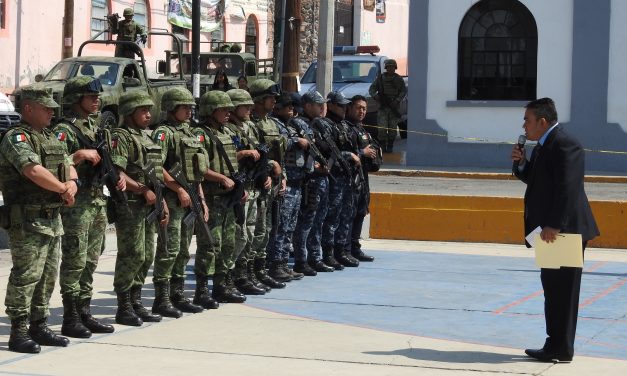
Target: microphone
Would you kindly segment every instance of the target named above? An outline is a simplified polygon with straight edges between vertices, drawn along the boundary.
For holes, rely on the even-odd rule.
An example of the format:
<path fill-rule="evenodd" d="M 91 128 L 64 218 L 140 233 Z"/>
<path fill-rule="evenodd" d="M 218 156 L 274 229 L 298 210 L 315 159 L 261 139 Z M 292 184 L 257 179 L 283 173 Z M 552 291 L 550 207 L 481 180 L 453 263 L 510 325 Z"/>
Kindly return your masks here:
<path fill-rule="evenodd" d="M 518 138 L 517 144 L 520 150 L 522 151 L 527 140 L 525 135 L 520 135 Z M 517 168 L 519 164 L 520 161 L 514 161 L 513 164 L 515 168 Z M 524 154 L 523 157 L 524 159 Z"/>

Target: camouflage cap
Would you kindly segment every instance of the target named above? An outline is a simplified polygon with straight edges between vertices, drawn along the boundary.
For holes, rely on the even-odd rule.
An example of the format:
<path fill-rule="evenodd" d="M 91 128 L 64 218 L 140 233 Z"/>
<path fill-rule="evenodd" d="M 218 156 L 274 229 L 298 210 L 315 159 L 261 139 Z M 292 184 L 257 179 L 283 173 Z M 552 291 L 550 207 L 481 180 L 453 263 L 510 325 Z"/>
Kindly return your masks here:
<path fill-rule="evenodd" d="M 58 108 L 59 104 L 53 99 L 53 92 L 51 88 L 35 87 L 34 85 L 33 87 L 27 88 L 22 89 L 21 94 L 21 100 L 29 100 L 40 104 L 45 107 L 50 108 Z"/>
<path fill-rule="evenodd" d="M 188 105 L 193 106 L 197 105 L 191 92 L 185 88 L 181 87 L 176 87 L 166 91 L 163 95 L 161 101 L 161 110 L 167 112 L 174 111 L 178 105 Z"/>
<path fill-rule="evenodd" d="M 331 91 L 327 96 L 328 101 L 333 104 L 340 105 L 346 105 L 350 103 L 350 102 L 344 95 L 344 94 L 338 91 Z"/>
<path fill-rule="evenodd" d="M 70 105 L 76 103 L 85 95 L 99 95 L 103 91 L 102 86 L 99 80 L 89 76 L 82 76 L 78 77 L 74 77 L 68 80 L 63 91 L 63 105 Z"/>
<path fill-rule="evenodd" d="M 134 10 L 131 8 L 125 8 L 123 12 L 123 16 L 133 16 L 134 14 Z"/>
<path fill-rule="evenodd" d="M 309 103 L 323 104 L 328 102 L 328 100 L 323 97 L 318 91 L 309 91 L 302 95 L 301 100 L 301 101 L 303 105 Z"/>
<path fill-rule="evenodd" d="M 397 64 L 395 60 L 393 59 L 386 59 L 384 62 L 384 67 L 390 66 L 394 66 L 392 67 L 397 68 Z"/>
<path fill-rule="evenodd" d="M 246 90 L 240 89 L 231 89 L 226 92 L 230 98 L 232 103 L 236 107 L 242 105 L 253 105 L 254 103 L 250 94 Z"/>
<path fill-rule="evenodd" d="M 218 90 L 213 90 L 207 92 L 201 96 L 199 106 L 199 115 L 204 117 L 211 116 L 216 109 L 223 108 L 233 109 L 233 104 L 228 94 L 222 91 Z"/>
<path fill-rule="evenodd" d="M 134 112 L 137 107 L 148 106 L 154 106 L 154 103 L 148 93 L 144 91 L 140 90 L 136 90 L 125 93 L 121 96 L 119 102 L 119 114 L 122 116 L 126 116 L 130 115 Z"/>

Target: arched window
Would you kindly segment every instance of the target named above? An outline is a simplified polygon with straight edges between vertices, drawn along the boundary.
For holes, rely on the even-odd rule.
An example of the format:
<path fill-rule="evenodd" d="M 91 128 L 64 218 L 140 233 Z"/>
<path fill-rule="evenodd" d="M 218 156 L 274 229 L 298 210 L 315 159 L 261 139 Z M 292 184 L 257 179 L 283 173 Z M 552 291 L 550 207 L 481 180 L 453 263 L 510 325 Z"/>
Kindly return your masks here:
<path fill-rule="evenodd" d="M 537 27 L 534 17 L 524 5 L 516 0 L 481 0 L 471 7 L 464 17 L 459 30 L 458 83 L 458 100 L 529 100 L 536 99 L 537 72 Z"/>
<path fill-rule="evenodd" d="M 255 15 L 250 15 L 247 20 L 246 28 L 245 45 L 245 51 L 252 54 L 257 55 L 257 21 Z"/>
<path fill-rule="evenodd" d="M 108 0 L 91 0 L 91 36 L 93 37 L 107 28 L 107 24 L 106 17 L 109 13 Z M 103 32 L 97 39 L 100 40 L 104 40 L 105 36 Z"/>

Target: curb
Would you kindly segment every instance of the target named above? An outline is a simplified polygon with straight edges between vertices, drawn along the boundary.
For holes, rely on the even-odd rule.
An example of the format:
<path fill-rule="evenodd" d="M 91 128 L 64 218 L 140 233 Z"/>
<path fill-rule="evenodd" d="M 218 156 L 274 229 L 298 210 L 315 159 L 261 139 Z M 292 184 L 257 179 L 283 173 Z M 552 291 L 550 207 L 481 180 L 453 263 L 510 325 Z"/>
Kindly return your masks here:
<path fill-rule="evenodd" d="M 463 172 L 447 171 L 425 170 L 396 169 L 383 169 L 369 174 L 380 176 L 420 177 L 453 178 L 459 179 L 496 180 L 517 180 L 517 178 L 510 173 L 498 173 L 476 172 Z M 627 184 L 627 176 L 585 175 L 585 182 L 604 183 L 614 183 Z"/>

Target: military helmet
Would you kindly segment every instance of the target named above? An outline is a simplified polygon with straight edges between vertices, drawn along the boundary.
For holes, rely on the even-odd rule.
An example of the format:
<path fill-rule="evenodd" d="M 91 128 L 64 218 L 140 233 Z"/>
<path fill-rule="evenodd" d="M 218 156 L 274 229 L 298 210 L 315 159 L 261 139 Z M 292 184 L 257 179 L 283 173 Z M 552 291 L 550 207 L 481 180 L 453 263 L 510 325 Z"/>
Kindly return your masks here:
<path fill-rule="evenodd" d="M 233 105 L 235 107 L 242 105 L 253 105 L 254 103 L 250 94 L 246 90 L 240 89 L 231 89 L 226 92 L 230 98 Z"/>
<path fill-rule="evenodd" d="M 384 62 L 384 67 L 392 66 L 396 69 L 397 68 L 397 64 L 395 60 L 393 59 L 386 59 Z"/>
<path fill-rule="evenodd" d="M 192 94 L 190 91 L 182 87 L 176 87 L 166 91 L 163 95 L 161 101 L 161 110 L 167 112 L 174 111 L 178 105 L 189 105 L 193 106 L 196 104 Z"/>
<path fill-rule="evenodd" d="M 126 116 L 130 115 L 134 112 L 137 107 L 148 106 L 154 106 L 154 103 L 148 93 L 144 91 L 140 90 L 136 90 L 125 93 L 121 96 L 119 102 L 120 103 L 119 110 L 119 114 L 122 116 Z"/>
<path fill-rule="evenodd" d="M 207 92 L 201 96 L 200 100 L 199 109 L 199 115 L 205 117 L 211 116 L 216 109 L 223 108 L 233 108 L 233 104 L 228 94 L 222 91 L 218 90 L 213 90 Z"/>
<path fill-rule="evenodd" d="M 281 92 L 279 85 L 273 81 L 268 79 L 258 79 L 253 82 L 249 87 L 249 91 L 252 97 L 255 102 L 261 101 L 265 98 L 269 96 L 279 96 Z"/>
<path fill-rule="evenodd" d="M 125 8 L 123 12 L 123 15 L 124 17 L 129 16 L 133 16 L 134 14 L 134 10 L 131 8 Z"/>
<path fill-rule="evenodd" d="M 103 91 L 102 86 L 99 80 L 89 76 L 80 76 L 78 77 L 74 77 L 68 80 L 63 91 L 63 103 L 68 106 L 77 103 L 85 95 L 99 95 Z"/>

